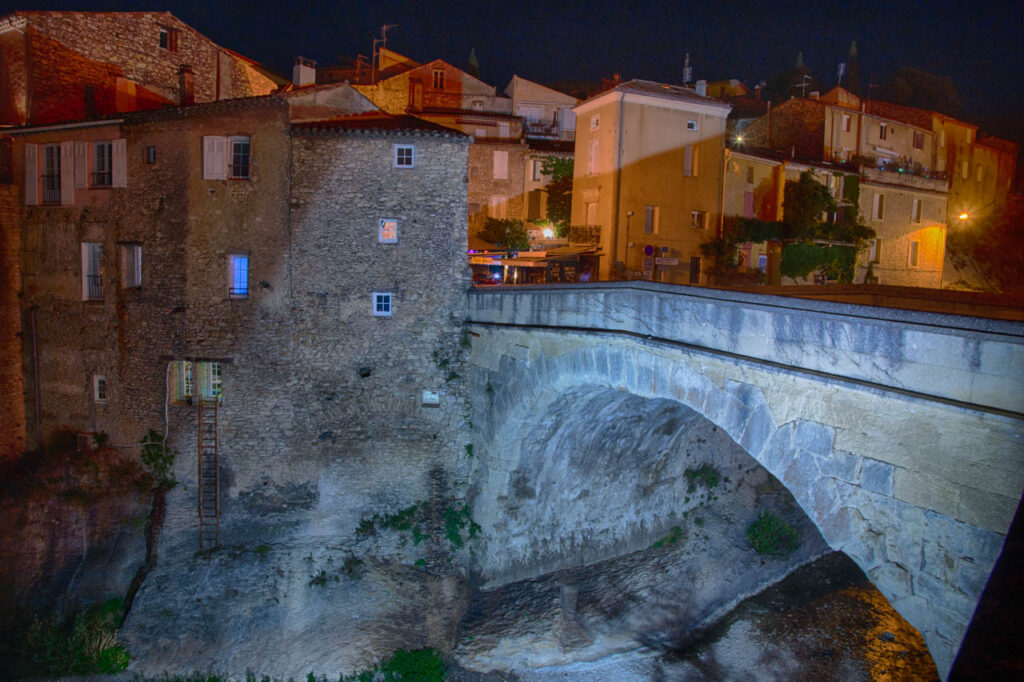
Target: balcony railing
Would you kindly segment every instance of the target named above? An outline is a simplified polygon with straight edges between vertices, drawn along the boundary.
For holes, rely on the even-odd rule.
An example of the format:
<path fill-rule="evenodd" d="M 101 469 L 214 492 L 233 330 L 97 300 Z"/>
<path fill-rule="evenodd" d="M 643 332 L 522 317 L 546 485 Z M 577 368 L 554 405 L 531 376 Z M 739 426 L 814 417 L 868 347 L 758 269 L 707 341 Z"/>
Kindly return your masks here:
<path fill-rule="evenodd" d="M 601 225 L 570 225 L 569 230 L 569 243 L 572 245 L 599 245 L 601 241 Z"/>
<path fill-rule="evenodd" d="M 100 274 L 87 274 L 86 276 L 87 300 L 100 300 L 103 298 L 102 285 L 102 279 Z"/>
<path fill-rule="evenodd" d="M 61 176 L 58 174 L 45 174 L 42 176 L 43 182 L 43 203 L 59 204 L 61 201 L 61 184 L 60 180 Z"/>

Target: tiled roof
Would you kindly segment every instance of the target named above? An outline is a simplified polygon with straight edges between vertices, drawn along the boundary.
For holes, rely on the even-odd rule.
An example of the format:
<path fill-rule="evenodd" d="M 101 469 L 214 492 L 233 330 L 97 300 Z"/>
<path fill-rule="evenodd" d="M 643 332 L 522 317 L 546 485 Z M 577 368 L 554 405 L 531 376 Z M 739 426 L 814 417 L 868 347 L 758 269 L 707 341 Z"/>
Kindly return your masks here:
<path fill-rule="evenodd" d="M 665 84 L 646 80 L 634 79 L 618 85 L 613 89 L 622 92 L 632 93 L 676 100 L 729 108 L 729 104 L 715 98 L 699 95 L 692 89 L 681 86 Z"/>
<path fill-rule="evenodd" d="M 527 145 L 531 151 L 554 153 L 574 153 L 574 141 L 527 138 Z"/>
<path fill-rule="evenodd" d="M 878 100 L 867 100 L 865 104 L 866 113 L 914 126 L 927 130 L 932 130 L 932 112 Z"/>
<path fill-rule="evenodd" d="M 467 135 L 455 130 L 412 116 L 405 115 L 399 116 L 391 115 L 381 112 L 369 112 L 362 114 L 330 118 L 317 121 L 305 122 L 293 125 L 293 131 L 317 133 L 342 132 L 384 132 L 441 135 L 469 139 Z"/>

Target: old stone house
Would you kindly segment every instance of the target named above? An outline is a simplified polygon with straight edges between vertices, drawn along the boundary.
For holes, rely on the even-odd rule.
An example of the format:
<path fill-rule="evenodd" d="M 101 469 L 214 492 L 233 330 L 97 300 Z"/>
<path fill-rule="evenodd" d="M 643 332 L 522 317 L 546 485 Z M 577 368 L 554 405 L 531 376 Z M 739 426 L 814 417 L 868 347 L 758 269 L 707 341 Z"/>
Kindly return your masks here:
<path fill-rule="evenodd" d="M 460 439 L 464 410 L 458 390 L 436 360 L 457 355 L 468 270 L 465 261 L 467 136 L 421 120 L 383 114 L 348 86 L 336 85 L 285 94 L 134 113 L 111 119 L 13 130 L 17 201 L 4 202 L 4 238 L 20 244 L 21 359 L 25 447 L 32 450 L 63 432 L 104 435 L 130 452 L 149 429 L 166 435 L 177 457 L 162 544 L 192 552 L 199 544 L 197 489 L 215 490 L 218 507 L 203 546 L 228 538 L 237 543 L 279 523 L 288 510 L 318 506 L 318 480 L 345 471 L 345 481 L 378 500 L 419 488 Z M 214 453 L 205 452 L 199 410 L 216 416 Z M 355 498 L 337 514 L 346 523 L 365 505 Z M 209 481 L 197 465 L 212 454 L 216 463 Z M 334 101 L 336 117 L 308 120 Z M 381 466 L 392 466 L 392 476 L 380 476 Z"/>
<path fill-rule="evenodd" d="M 13 13 L 0 18 L 0 122 L 15 125 L 52 123 L 160 107 L 270 94 L 288 81 L 257 63 L 215 43 L 168 12 L 94 12 L 30 11 Z"/>

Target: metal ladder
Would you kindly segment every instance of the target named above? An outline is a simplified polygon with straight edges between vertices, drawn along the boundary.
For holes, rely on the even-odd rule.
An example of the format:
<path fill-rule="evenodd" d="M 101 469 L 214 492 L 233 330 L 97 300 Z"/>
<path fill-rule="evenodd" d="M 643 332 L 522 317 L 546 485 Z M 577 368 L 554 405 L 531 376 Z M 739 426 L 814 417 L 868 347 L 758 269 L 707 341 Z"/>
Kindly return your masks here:
<path fill-rule="evenodd" d="M 198 403 L 198 465 L 199 469 L 198 486 L 199 537 L 201 550 L 211 549 L 219 545 L 219 523 L 218 400 L 200 399 Z"/>

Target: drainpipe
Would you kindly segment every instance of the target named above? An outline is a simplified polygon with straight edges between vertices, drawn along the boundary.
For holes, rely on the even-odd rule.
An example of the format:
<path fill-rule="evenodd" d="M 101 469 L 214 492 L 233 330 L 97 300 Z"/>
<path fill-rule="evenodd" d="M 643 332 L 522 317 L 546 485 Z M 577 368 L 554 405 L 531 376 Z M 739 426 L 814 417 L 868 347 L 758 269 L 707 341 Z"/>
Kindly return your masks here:
<path fill-rule="evenodd" d="M 33 368 L 34 406 L 35 433 L 37 449 L 42 451 L 41 426 L 40 421 L 41 399 L 39 368 L 36 315 L 38 307 L 34 305 L 29 309 L 32 338 Z"/>

